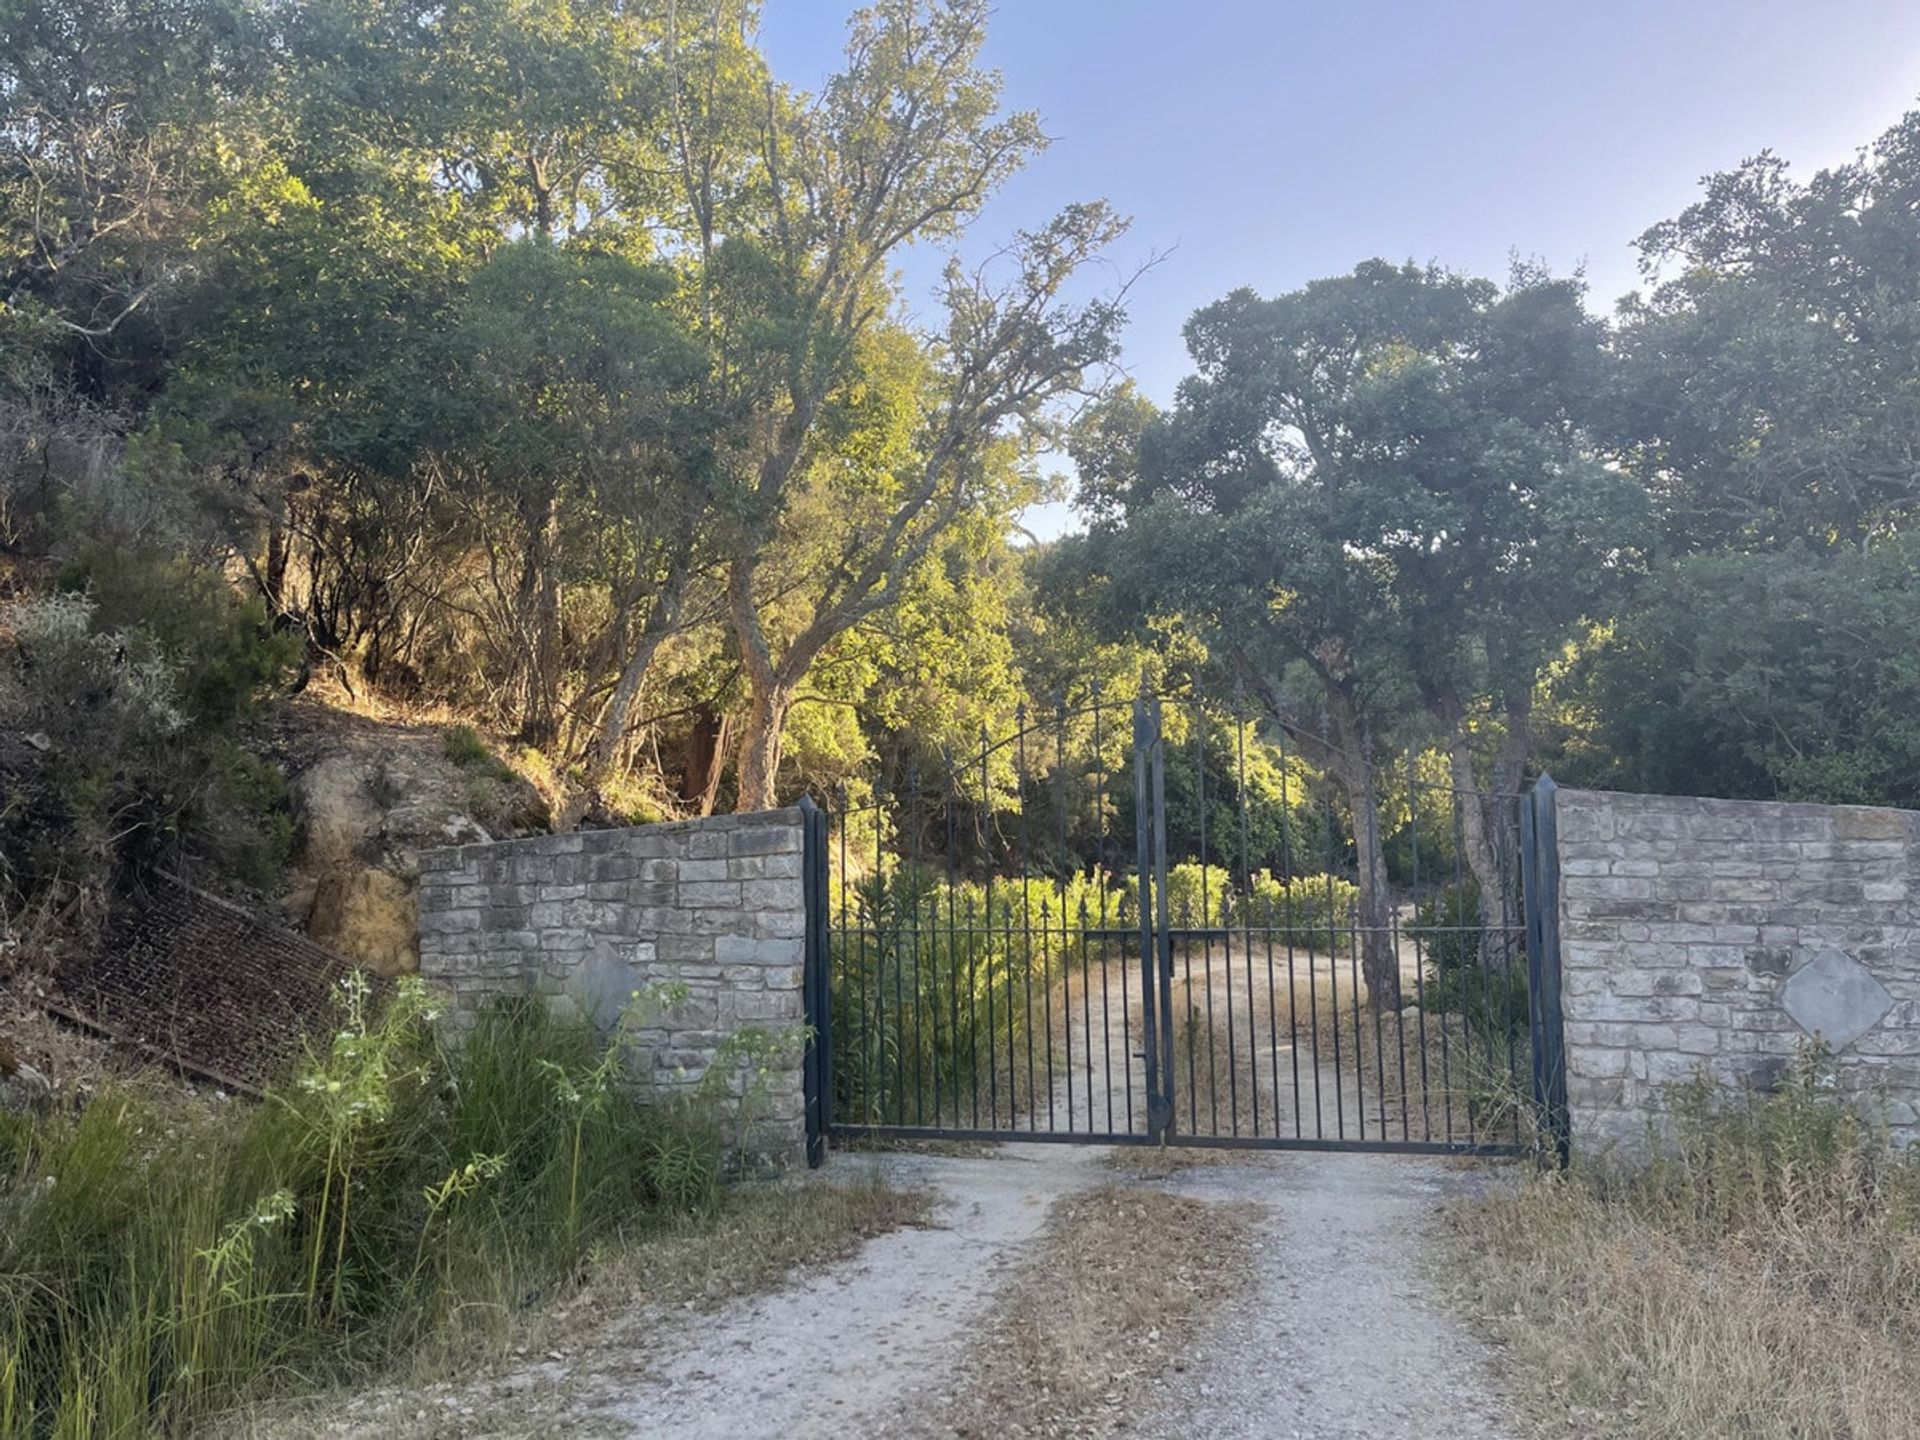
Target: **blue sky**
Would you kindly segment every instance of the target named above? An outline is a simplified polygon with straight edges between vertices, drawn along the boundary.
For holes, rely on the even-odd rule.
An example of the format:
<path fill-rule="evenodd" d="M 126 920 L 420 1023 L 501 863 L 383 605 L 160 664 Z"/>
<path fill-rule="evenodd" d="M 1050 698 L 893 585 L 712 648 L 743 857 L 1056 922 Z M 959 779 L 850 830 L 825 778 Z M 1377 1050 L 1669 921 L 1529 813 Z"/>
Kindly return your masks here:
<path fill-rule="evenodd" d="M 1121 259 L 1172 251 L 1134 292 L 1125 366 L 1151 398 L 1166 403 L 1187 365 L 1179 330 L 1191 311 L 1241 285 L 1276 294 L 1371 256 L 1432 262 L 1501 278 L 1514 252 L 1565 271 L 1584 265 L 1599 309 L 1637 283 L 1632 239 L 1689 202 L 1702 175 L 1770 147 L 1803 174 L 1847 158 L 1920 100 L 1920 5 L 1911 0 L 1512 0 L 1397 0 L 1003 0 L 992 22 L 986 60 L 1004 73 L 1009 105 L 1038 110 L 1054 145 L 989 206 L 968 249 L 984 249 L 1013 228 L 1042 221 L 1067 200 L 1105 195 L 1135 220 Z M 838 64 L 850 4 L 839 0 L 766 0 L 762 42 L 783 80 L 811 89 Z M 938 255 L 912 255 L 903 268 L 911 302 L 923 304 L 940 268 Z M 1028 520 L 1043 535 L 1067 522 L 1062 509 L 1045 506 Z"/>

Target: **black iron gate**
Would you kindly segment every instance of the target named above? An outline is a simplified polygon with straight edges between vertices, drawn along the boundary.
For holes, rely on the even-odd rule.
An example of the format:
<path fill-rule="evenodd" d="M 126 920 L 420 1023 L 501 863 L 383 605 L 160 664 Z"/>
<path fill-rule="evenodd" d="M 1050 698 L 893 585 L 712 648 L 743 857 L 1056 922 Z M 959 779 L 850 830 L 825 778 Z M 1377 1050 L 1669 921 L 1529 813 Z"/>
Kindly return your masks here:
<path fill-rule="evenodd" d="M 1196 699 L 1105 702 L 1096 694 L 1085 704 L 1019 722 L 1016 732 L 928 775 L 913 766 L 809 816 L 808 1077 L 811 1152 L 817 1160 L 827 1139 L 871 1136 L 1507 1153 L 1562 1144 L 1557 978 L 1549 857 L 1551 782 L 1531 796 L 1481 794 L 1454 786 L 1439 756 L 1407 755 L 1403 768 L 1352 767 L 1322 742 Z"/>

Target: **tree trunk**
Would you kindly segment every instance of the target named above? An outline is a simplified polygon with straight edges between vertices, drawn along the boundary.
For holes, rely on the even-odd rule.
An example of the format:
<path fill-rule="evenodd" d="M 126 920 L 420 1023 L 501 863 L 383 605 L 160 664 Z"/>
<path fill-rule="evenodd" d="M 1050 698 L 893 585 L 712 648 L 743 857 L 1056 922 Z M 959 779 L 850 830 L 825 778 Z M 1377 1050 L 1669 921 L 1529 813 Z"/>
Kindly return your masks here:
<path fill-rule="evenodd" d="M 1511 829 L 1518 812 L 1510 813 L 1530 735 L 1528 707 L 1511 707 L 1506 728 L 1493 760 L 1490 793 L 1482 791 L 1475 773 L 1473 751 L 1464 727 L 1456 722 L 1449 746 L 1449 770 L 1460 815 L 1465 858 L 1478 887 L 1478 910 L 1481 928 L 1480 954 L 1483 965 L 1506 963 L 1510 948 L 1504 936 L 1518 912 L 1515 889 L 1518 835 Z"/>
<path fill-rule="evenodd" d="M 1377 772 L 1372 763 L 1373 743 L 1370 729 L 1343 669 L 1325 654 L 1309 657 L 1326 699 L 1330 737 L 1320 737 L 1292 723 L 1278 693 L 1259 670 L 1248 664 L 1245 655 L 1235 652 L 1232 662 L 1271 716 L 1295 736 L 1302 755 L 1339 783 L 1346 793 L 1354 829 L 1360 958 L 1372 1005 L 1378 1010 L 1397 1009 L 1401 1001 L 1401 981 L 1379 811 Z"/>
<path fill-rule="evenodd" d="M 777 776 L 784 739 L 784 724 L 793 699 L 792 688 L 777 683 L 768 687 L 754 686 L 740 748 L 738 813 L 775 808 Z"/>
<path fill-rule="evenodd" d="M 729 607 L 749 692 L 749 706 L 740 746 L 738 770 L 739 790 L 735 810 L 742 813 L 774 808 L 785 723 L 797 685 L 818 649 L 804 639 L 794 642 L 777 666 L 753 594 L 753 562 L 737 560 L 728 572 Z"/>
<path fill-rule="evenodd" d="M 598 789 L 611 775 L 624 749 L 633 706 L 653 659 L 668 634 L 678 626 L 683 604 L 687 578 L 685 566 L 675 563 L 654 600 L 646 620 L 623 667 L 604 716 L 601 729 L 588 751 L 586 776 L 588 789 Z"/>
<path fill-rule="evenodd" d="M 1401 996 L 1400 964 L 1394 940 L 1390 887 L 1387 879 L 1375 770 L 1364 759 L 1350 760 L 1339 767 L 1339 776 L 1348 799 L 1353 824 L 1357 871 L 1360 966 L 1375 1010 L 1398 1010 Z"/>
<path fill-rule="evenodd" d="M 558 528 L 558 496 L 548 493 L 540 503 L 522 509 L 526 528 L 523 566 L 519 587 L 521 622 L 531 633 L 531 654 L 527 659 L 527 676 L 520 737 L 525 743 L 542 749 L 552 745 L 558 734 L 558 692 L 562 663 L 560 625 L 560 586 L 553 555 Z"/>
<path fill-rule="evenodd" d="M 732 714 L 722 715 L 710 705 L 703 705 L 696 713 L 682 778 L 681 799 L 688 804 L 696 804 L 701 817 L 710 816 L 714 810 L 734 727 Z"/>

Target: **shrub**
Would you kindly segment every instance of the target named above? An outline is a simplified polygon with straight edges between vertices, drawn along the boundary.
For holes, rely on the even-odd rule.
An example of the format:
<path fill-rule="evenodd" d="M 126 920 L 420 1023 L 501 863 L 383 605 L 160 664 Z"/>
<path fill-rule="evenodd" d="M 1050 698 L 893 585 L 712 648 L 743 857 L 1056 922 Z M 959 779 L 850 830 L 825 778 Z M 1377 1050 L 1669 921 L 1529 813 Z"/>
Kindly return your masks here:
<path fill-rule="evenodd" d="M 180 1432 L 276 1383 L 343 1378 L 431 1331 L 475 1323 L 495 1327 L 528 1297 L 574 1275 L 587 1252 L 623 1232 L 706 1204 L 716 1192 L 720 1147 L 715 1117 L 685 1108 L 660 1111 L 620 1083 L 620 1043 L 601 1044 L 587 1025 L 556 1020 L 539 1004 L 505 1004 L 487 1013 L 457 1052 L 436 1044 L 425 990 L 407 981 L 377 1010 L 363 982 L 346 990 L 339 1029 L 261 1104 L 211 1112 L 183 1107 L 177 1092 L 140 1080 L 110 1084 L 83 1110 L 37 1122 L 0 1118 L 0 1435 Z"/>
<path fill-rule="evenodd" d="M 1414 923 L 1405 931 L 1409 941 L 1417 941 L 1422 955 L 1436 977 L 1445 980 L 1458 970 L 1479 964 L 1482 936 L 1478 883 L 1469 877 L 1444 887 L 1416 905 Z"/>
<path fill-rule="evenodd" d="M 264 688 L 284 671 L 285 640 L 267 635 L 261 615 L 194 572 L 130 562 L 117 583 L 115 613 L 93 595 L 61 591 L 17 601 L 0 612 L 0 626 L 14 643 L 0 658 L 0 725 L 23 734 L 43 736 L 0 811 L 0 876 L 8 879 L 14 904 L 74 890 L 100 889 L 120 862 L 173 863 L 200 855 L 251 884 L 272 886 L 286 855 L 291 830 L 277 771 L 240 749 L 229 733 Z"/>
<path fill-rule="evenodd" d="M 1167 905 L 1169 924 L 1178 928 L 1225 925 L 1233 897 L 1231 874 L 1225 867 L 1190 861 L 1170 866 L 1167 879 Z M 1130 880 L 1122 886 L 1121 903 L 1124 921 L 1131 924 L 1138 924 L 1139 889 L 1136 881 Z M 1159 899 L 1156 886 L 1149 884 L 1147 902 L 1157 917 Z"/>
<path fill-rule="evenodd" d="M 1342 947 L 1358 898 L 1358 887 L 1349 881 L 1327 874 L 1276 877 L 1265 871 L 1254 874 L 1249 892 L 1237 898 L 1233 911 L 1234 926 L 1271 934 L 1276 943 L 1283 942 L 1326 954 Z"/>
<path fill-rule="evenodd" d="M 485 743 L 473 727 L 464 724 L 454 726 L 445 731 L 443 739 L 443 755 L 450 762 L 463 769 L 487 769 L 497 763 Z"/>
<path fill-rule="evenodd" d="M 1479 886 L 1469 877 L 1434 893 L 1416 907 L 1414 923 L 1406 931 L 1409 940 L 1417 941 L 1427 968 L 1423 995 L 1428 1008 L 1460 1016 L 1466 1025 L 1493 1038 L 1526 1032 L 1529 1022 L 1528 977 L 1524 958 L 1484 955 Z"/>
<path fill-rule="evenodd" d="M 94 631 L 135 633 L 147 638 L 176 674 L 181 706 L 195 728 L 224 729 L 248 715 L 261 698 L 276 689 L 301 659 L 303 643 L 295 632 L 273 628 L 262 601 L 238 596 L 220 573 L 182 559 L 120 545 L 85 547 L 59 577 L 60 590 L 83 596 L 94 606 Z"/>

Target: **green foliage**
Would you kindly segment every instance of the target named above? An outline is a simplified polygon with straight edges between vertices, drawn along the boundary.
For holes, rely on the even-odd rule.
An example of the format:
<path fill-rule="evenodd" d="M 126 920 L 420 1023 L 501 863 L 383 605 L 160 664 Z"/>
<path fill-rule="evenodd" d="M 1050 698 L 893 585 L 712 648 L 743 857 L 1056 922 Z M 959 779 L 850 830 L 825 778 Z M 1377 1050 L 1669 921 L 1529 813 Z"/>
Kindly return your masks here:
<path fill-rule="evenodd" d="M 1232 887 L 1230 875 L 1225 867 L 1189 861 L 1169 867 L 1167 874 L 1167 910 L 1171 923 L 1177 927 L 1201 927 L 1224 923 Z M 1159 898 L 1155 894 L 1150 901 L 1158 915 Z"/>
<path fill-rule="evenodd" d="M 1437 981 L 1445 982 L 1461 970 L 1479 963 L 1482 938 L 1479 886 L 1472 878 L 1466 878 L 1445 886 L 1417 902 L 1413 923 L 1404 931 L 1409 942 L 1418 944 L 1422 957 L 1431 968 Z"/>
<path fill-rule="evenodd" d="M 105 883 L 117 863 L 203 859 L 247 884 L 273 885 L 289 851 L 292 828 L 278 771 L 239 746 L 232 733 L 260 696 L 282 679 L 298 645 L 269 632 L 257 605 L 242 602 L 207 572 L 130 553 L 111 579 L 101 564 L 99 593 L 62 590 L 17 602 L 0 613 L 0 627 L 11 632 L 13 648 L 0 656 L 0 715 L 18 731 L 45 736 L 46 748 L 0 810 L 0 871 L 14 892 L 0 903 L 33 903 Z"/>
<path fill-rule="evenodd" d="M 1619 346 L 1626 360 L 1620 420 L 1627 459 L 1660 498 L 1675 550 L 1776 551 L 1798 542 L 1820 549 L 1858 545 L 1910 522 L 1917 498 L 1909 458 L 1920 426 L 1919 365 L 1911 340 L 1920 317 L 1920 287 L 1910 262 L 1920 222 L 1909 200 L 1920 177 L 1920 111 L 1912 111 L 1851 159 L 1800 182 L 1780 156 L 1763 151 L 1734 170 L 1706 177 L 1701 198 L 1675 218 L 1649 228 L 1638 244 L 1662 282 L 1623 309 Z"/>
<path fill-rule="evenodd" d="M 1235 897 L 1231 912 L 1233 925 L 1255 931 L 1257 944 L 1269 933 L 1274 940 L 1323 954 L 1335 953 L 1350 943 L 1348 927 L 1353 924 L 1360 891 L 1352 882 L 1329 874 L 1277 877 L 1263 870 L 1252 875 L 1250 889 Z"/>
<path fill-rule="evenodd" d="M 1908 639 L 1920 623 L 1920 537 L 1899 534 L 1860 548 L 1824 553 L 1800 547 L 1779 554 L 1699 556 L 1664 569 L 1617 622 L 1591 636 L 1557 672 L 1548 690 L 1554 721 L 1549 762 L 1565 782 L 1653 792 L 1920 806 L 1920 669 Z"/>
<path fill-rule="evenodd" d="M 1235 866 L 1294 873 L 1326 868 L 1336 842 L 1330 818 L 1312 786 L 1310 773 L 1298 755 L 1282 751 L 1251 722 L 1243 727 L 1211 714 L 1200 720 L 1180 705 L 1167 705 L 1169 744 L 1164 770 L 1165 814 L 1169 855 L 1231 860 Z M 1115 796 L 1115 824 L 1120 833 L 1130 833 L 1134 820 L 1134 799 L 1130 785 Z"/>
<path fill-rule="evenodd" d="M 456 725 L 445 731 L 442 752 L 446 759 L 468 773 L 475 782 L 512 783 L 516 778 L 514 770 L 494 753 L 492 749 L 472 726 Z"/>
<path fill-rule="evenodd" d="M 435 1045 L 425 991 L 406 981 L 378 1008 L 362 983 L 345 992 L 340 1029 L 261 1105 L 188 1110 L 163 1087 L 116 1081 L 79 1112 L 0 1123 L 0 1403 L 0 1434 L 185 1432 L 213 1414 L 285 1384 L 348 1376 L 432 1331 L 498 1324 L 532 1294 L 572 1277 L 588 1250 L 622 1233 L 704 1205 L 713 1199 L 720 1158 L 716 1115 L 662 1109 L 615 1081 L 622 1050 L 531 1003 L 490 1010 L 456 1052 Z"/>
<path fill-rule="evenodd" d="M 195 727 L 221 731 L 248 717 L 257 703 L 281 687 L 303 656 L 298 635 L 273 628 L 259 599 L 241 598 L 217 571 L 141 547 L 85 545 L 63 570 L 57 583 L 61 590 L 84 592 L 94 604 L 93 626 L 100 631 L 131 631 L 150 637 L 157 650 L 179 674 L 182 706 Z"/>

